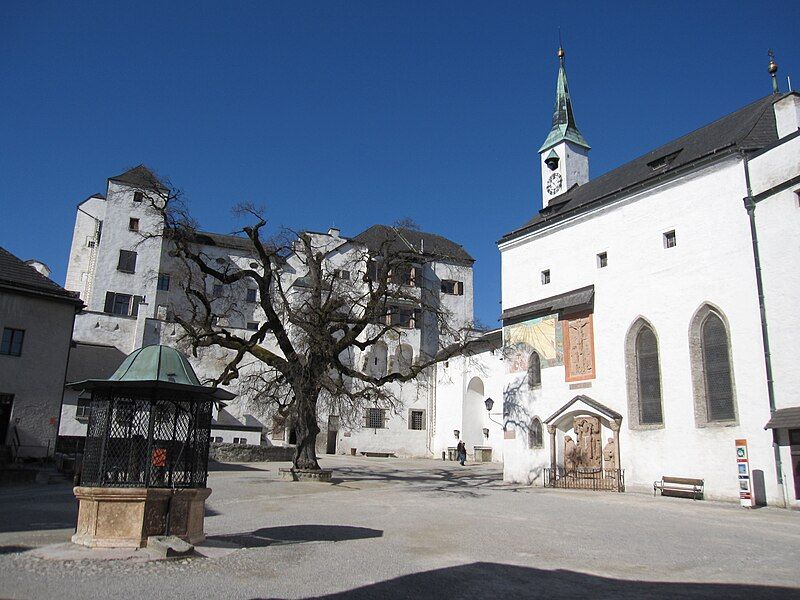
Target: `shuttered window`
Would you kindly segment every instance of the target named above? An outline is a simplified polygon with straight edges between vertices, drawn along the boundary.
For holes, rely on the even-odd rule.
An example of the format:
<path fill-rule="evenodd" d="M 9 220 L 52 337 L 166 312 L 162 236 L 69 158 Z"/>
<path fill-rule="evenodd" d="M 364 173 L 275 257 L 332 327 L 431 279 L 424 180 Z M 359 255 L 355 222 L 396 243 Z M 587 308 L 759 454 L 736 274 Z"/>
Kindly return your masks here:
<path fill-rule="evenodd" d="M 730 360 L 728 348 L 728 336 L 726 328 L 721 318 L 711 311 L 703 322 L 701 334 L 703 362 L 703 372 L 709 421 L 725 421 L 735 419 Z"/>
<path fill-rule="evenodd" d="M 639 419 L 641 424 L 658 424 L 663 423 L 659 361 L 657 339 L 652 329 L 646 325 L 641 328 L 636 338 L 636 345 L 637 383 L 639 406 Z"/>

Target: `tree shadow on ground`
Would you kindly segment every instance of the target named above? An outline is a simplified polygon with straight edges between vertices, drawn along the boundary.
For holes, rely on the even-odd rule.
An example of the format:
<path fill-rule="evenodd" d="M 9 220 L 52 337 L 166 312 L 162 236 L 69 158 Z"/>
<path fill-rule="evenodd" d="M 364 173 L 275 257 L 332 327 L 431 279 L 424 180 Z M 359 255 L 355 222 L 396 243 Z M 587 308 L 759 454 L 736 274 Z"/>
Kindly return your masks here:
<path fill-rule="evenodd" d="M 0 555 L 19 553 L 24 552 L 31 549 L 29 546 L 9 545 L 4 546 L 0 546 Z"/>
<path fill-rule="evenodd" d="M 383 531 L 369 528 L 353 526 L 309 524 L 310 525 L 296 525 L 262 528 L 251 532 L 210 536 L 205 539 L 204 546 L 214 546 L 250 548 L 324 541 L 337 542 L 342 541 L 382 537 Z"/>
<path fill-rule="evenodd" d="M 454 598 L 465 599 L 519 597 L 530 599 L 573 598 L 612 599 L 633 599 L 672 600 L 676 598 L 696 600 L 703 599 L 749 600 L 755 598 L 800 598 L 800 589 L 774 586 L 737 584 L 640 581 L 609 578 L 567 570 L 547 570 L 495 563 L 479 562 L 408 575 L 342 592 L 318 597 L 330 600 L 354 600 L 379 598 L 383 600 L 430 598 Z"/>
<path fill-rule="evenodd" d="M 450 468 L 444 467 L 420 469 L 405 469 L 371 466 L 355 467 L 335 467 L 332 484 L 346 487 L 349 484 L 364 482 L 388 482 L 406 484 L 413 487 L 415 491 L 434 493 L 454 493 L 468 497 L 479 497 L 485 495 L 485 489 L 504 489 L 512 491 L 516 489 L 504 484 L 502 480 L 502 473 L 498 471 L 488 471 L 477 466 L 462 468 Z"/>
<path fill-rule="evenodd" d="M 246 464 L 236 463 L 225 463 L 209 460 L 208 465 L 208 473 L 215 472 L 242 471 L 258 471 L 267 472 L 269 469 L 260 469 L 255 467 L 247 466 Z"/>

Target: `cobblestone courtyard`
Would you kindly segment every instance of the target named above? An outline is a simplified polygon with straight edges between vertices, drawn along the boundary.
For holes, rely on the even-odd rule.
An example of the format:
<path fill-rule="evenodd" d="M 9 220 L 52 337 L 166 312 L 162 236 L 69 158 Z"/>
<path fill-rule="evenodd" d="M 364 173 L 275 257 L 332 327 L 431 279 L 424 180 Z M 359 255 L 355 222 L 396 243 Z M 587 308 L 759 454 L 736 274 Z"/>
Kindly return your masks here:
<path fill-rule="evenodd" d="M 208 479 L 213 491 L 206 508 L 207 557 L 168 561 L 61 561 L 36 558 L 29 550 L 67 541 L 75 524 L 76 506 L 68 483 L 0 489 L 0 598 L 301 598 L 489 598 L 494 597 L 561 598 L 800 598 L 800 513 L 769 508 L 746 510 L 733 505 L 637 495 L 553 490 L 503 485 L 497 465 L 460 466 L 440 461 L 325 457 L 323 465 L 335 468 L 335 484 L 289 483 L 277 480 L 278 463 L 215 466 Z"/>

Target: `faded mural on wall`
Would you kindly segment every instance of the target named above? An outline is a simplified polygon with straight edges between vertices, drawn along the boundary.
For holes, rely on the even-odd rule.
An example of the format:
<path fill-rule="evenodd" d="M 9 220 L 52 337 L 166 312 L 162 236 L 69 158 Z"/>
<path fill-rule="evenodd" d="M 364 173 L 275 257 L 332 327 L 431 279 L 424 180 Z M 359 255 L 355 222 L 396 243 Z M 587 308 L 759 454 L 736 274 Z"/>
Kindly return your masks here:
<path fill-rule="evenodd" d="M 504 345 L 503 355 L 507 373 L 527 372 L 531 353 L 534 349 L 540 356 L 542 368 L 563 365 L 563 344 L 562 331 L 556 314 L 532 319 L 504 327 L 503 335 Z"/>

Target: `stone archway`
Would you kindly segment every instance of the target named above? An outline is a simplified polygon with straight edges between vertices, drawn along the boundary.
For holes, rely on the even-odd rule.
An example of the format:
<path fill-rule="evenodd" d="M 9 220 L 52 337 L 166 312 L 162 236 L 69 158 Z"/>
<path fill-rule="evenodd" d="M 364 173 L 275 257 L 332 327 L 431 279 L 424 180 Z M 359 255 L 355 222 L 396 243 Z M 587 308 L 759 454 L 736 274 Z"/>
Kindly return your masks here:
<path fill-rule="evenodd" d="M 475 446 L 481 446 L 485 443 L 483 433 L 485 408 L 484 383 L 480 377 L 473 377 L 468 384 L 466 392 L 463 397 L 462 412 L 462 438 L 466 445 L 468 452 L 472 452 Z"/>

